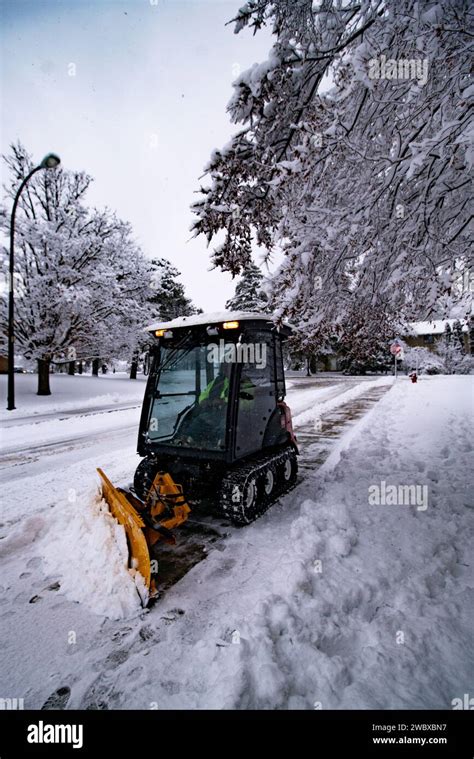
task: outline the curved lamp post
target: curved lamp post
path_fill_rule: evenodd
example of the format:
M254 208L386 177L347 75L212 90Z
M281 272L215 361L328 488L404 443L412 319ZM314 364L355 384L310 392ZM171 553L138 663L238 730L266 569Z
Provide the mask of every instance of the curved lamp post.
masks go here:
M44 157L40 164L31 170L27 176L22 181L15 196L11 214L10 229L10 247L9 270L9 298L8 321L8 381L7 410L15 410L14 378L14 250L15 216L17 207L20 196L24 188L32 176L41 169L49 169L56 168L60 163L60 158L56 154L50 153Z

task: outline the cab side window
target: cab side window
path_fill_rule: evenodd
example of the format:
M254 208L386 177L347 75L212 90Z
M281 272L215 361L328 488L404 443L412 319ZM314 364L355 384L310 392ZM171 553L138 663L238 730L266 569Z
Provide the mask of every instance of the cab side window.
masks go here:
M276 406L276 399L274 389L274 362L272 346L272 341L265 335L265 341L261 341L259 349L254 351L253 360L246 361L241 364L238 400L238 418L236 442L236 452L241 455L259 450L262 446L263 439L269 419Z

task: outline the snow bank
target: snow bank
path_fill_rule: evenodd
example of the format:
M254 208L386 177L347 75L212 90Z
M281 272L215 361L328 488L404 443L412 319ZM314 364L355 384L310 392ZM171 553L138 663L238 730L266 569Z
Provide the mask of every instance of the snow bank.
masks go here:
M59 514L54 516L40 549L46 574L53 576L59 580L62 592L72 600L84 604L93 612L113 619L128 618L137 615L142 607L140 598L146 601L147 591L140 573L128 569L128 548L124 529L110 513L104 500L98 495L67 504Z
M32 516L23 522L4 538L0 542L0 558L4 558L8 556L13 555L20 549L28 546L38 538L45 526L45 520L40 516Z
M294 413L294 418L293 420L296 425L302 425L338 407L363 395L369 390L375 387L392 384L394 378L391 376L384 376L372 381L364 380L350 388L346 391L326 400L323 399L314 406L301 413Z
M471 553L473 526L473 500L469 485L473 449L468 412L472 384L470 378L433 378L414 386L403 377L374 409L369 426L365 423L338 465L319 484L307 482L302 491L307 495L291 528L287 560L294 568L286 584L262 600L255 617L240 627L242 639L248 643L245 665L247 681L253 686L244 699L246 708L362 708L383 709L426 708L451 709L452 700L468 690L474 674L474 660L471 647L474 592ZM383 481L397 486L416 485L426 488L427 504L371 505L367 494Z

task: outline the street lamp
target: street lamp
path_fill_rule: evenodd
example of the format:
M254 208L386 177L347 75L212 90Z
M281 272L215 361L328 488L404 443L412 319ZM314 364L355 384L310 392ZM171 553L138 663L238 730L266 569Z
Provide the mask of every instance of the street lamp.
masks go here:
M56 168L60 163L60 158L55 154L51 153L46 155L38 166L34 167L22 181L15 196L11 215L10 228L10 247L9 270L9 290L8 329L8 380L7 403L7 410L15 410L14 378L14 248L15 216L18 203L21 194L24 188L32 176L41 169L49 169Z

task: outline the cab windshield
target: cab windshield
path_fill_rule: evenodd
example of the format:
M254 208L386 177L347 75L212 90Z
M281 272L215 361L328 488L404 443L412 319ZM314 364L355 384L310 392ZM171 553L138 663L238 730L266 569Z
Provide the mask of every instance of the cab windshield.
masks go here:
M213 360L205 345L194 345L180 347L162 346L160 356L160 367L148 423L147 436L150 441L175 446L206 450L225 450L231 364Z

